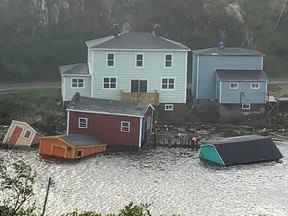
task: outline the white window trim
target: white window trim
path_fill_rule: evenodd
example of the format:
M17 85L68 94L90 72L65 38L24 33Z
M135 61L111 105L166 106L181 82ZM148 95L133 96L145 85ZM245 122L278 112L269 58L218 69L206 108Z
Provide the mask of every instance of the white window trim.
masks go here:
M144 68L145 62L144 63L145 60L144 53L136 53L135 56L135 68ZM142 55L142 66L137 66L137 55Z
M28 129L24 130L24 132L23 137L27 140L29 140L30 139L32 135L32 131ZM27 131L28 132L29 131L30 133L28 137L25 137Z
M160 89L164 91L172 91L176 90L176 78L174 77L161 77ZM164 88L161 87L163 87L162 84L162 80L164 79L169 79L167 80L172 79L174 79L174 88L173 89L167 88L168 89ZM168 81L168 85L169 87L169 83Z
M71 88L74 89L84 89L85 87L85 79L81 78L77 78L73 77L72 79L71 77ZM73 87L73 80L76 79L77 81L77 87ZM79 87L79 80L83 80L83 87Z
M167 69L172 69L174 64L174 60L173 62L174 59L174 55L171 53L167 53L165 54L164 55L164 68ZM167 55L171 55L171 59L172 57L171 62L171 66L169 67L166 66L166 57Z
M251 104L241 104L241 109L244 111L250 111L251 109ZM244 106L248 106L249 107L244 107Z
M254 90L259 90L260 88L260 82L254 82L250 84L250 88ZM255 84L257 84L257 87L256 88L252 86Z
M79 117L78 120L78 128L83 129L87 129L88 127L88 118ZM85 127L81 127L81 123L80 125L81 120L85 120L86 124L86 126Z
M239 82L229 82L229 89L234 90L238 90L239 88ZM236 84L238 86L234 87L231 87L232 84Z
M167 111L174 111L175 107L174 108L174 104L165 104L164 106L164 110Z
M118 77L116 76L104 76L102 80L103 84L102 82L102 89L107 90L117 90L118 88ZM108 79L115 78L116 80L116 88L109 88L111 87L107 88L104 88L104 79L106 78L110 78Z
M124 133L130 133L131 129L131 122L129 121L121 121L120 127L120 131ZM122 125L124 124L128 124L128 127ZM127 127L128 131L124 130L125 127L126 129Z
M106 67L111 68L115 68L116 64L116 54L113 52L108 52L106 55ZM109 66L108 63L108 56L109 54L113 54L113 64L114 62L113 66Z
M147 79L134 79L132 80L142 81L146 81L147 83L147 92L141 92L144 93L148 93L149 91L149 80ZM132 93L131 90L132 92L131 83L132 79L131 81L130 79L130 83L129 92Z

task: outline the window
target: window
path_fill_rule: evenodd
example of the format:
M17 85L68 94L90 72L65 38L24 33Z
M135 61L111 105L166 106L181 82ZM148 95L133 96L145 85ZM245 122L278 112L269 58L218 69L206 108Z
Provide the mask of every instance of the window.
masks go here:
M112 53L108 53L107 56L107 66L112 67L114 67L115 62L114 61L114 54Z
M174 104L165 104L165 108L164 106L165 111L174 111Z
M117 81L116 77L105 77L103 81L104 81L103 87L106 89L116 89L117 87Z
M144 65L144 58L143 54L137 54L136 57L136 67L143 67Z
M174 78L163 78L162 81L162 89L174 89L175 87L175 82Z
M84 79L79 79L73 78L72 81L72 88L84 88Z
M25 138L29 139L30 135L31 135L31 131L29 130L27 130L24 135Z
M129 133L130 131L130 121L121 121L121 126L120 131L125 133Z
M79 118L79 128L88 128L88 119L86 118Z
M77 159L78 158L82 157L82 151L77 151L76 154Z
M229 89L235 89L233 90L239 89L239 83L237 82L230 82L229 85Z
M251 109L251 104L242 104L241 107L243 111L250 111Z
M257 90L260 89L260 83L256 82L255 83L251 83L251 89Z
M172 67L172 54L166 54L165 57L165 67L167 68Z
M147 92L147 80L131 80L131 90L132 94L134 92Z

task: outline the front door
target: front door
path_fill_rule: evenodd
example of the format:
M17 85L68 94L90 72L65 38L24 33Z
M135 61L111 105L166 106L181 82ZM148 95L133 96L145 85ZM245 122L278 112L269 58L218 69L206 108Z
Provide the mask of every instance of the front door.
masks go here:
M23 130L23 129L17 126L16 126L10 138L8 143L11 144L15 145L16 144L17 144L18 139L21 134Z
M142 93L145 92L143 93L147 92L147 80L131 80L131 91L132 93L139 92L137 93L142 92Z

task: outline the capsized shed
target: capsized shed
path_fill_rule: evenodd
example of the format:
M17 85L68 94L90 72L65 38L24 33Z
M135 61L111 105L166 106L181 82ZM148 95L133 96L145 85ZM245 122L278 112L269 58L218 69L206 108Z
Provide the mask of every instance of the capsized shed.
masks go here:
M39 138L39 136L36 130L29 125L28 123L20 121L13 120L3 140L3 144L6 144L16 146L30 146L34 144L38 144Z
M271 137L267 137L255 135L249 136L233 137L215 141L216 140L207 141L206 144L202 145L200 149L200 159L206 161L211 164L214 164L220 166L228 166L240 164L245 164L261 162L272 161L277 161L283 157L281 153L273 141Z

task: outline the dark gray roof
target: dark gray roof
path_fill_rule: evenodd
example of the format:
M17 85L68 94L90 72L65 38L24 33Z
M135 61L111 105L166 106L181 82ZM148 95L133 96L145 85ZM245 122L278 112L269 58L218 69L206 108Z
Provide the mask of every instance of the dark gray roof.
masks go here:
M264 54L260 52L260 51L243 48L231 47L225 47L224 49L220 49L216 47L212 48L202 49L197 50L193 50L193 53L200 54L198 55L216 56L264 56Z
M59 67L60 73L64 75L89 75L89 71L88 64L84 63L78 63L80 64L64 65Z
M226 81L266 81L267 79L267 77L265 72L261 70L216 70L217 77L221 80Z
M92 146L104 144L104 143L97 139L96 137L92 136L83 135L77 134L70 134L67 136L62 137L63 139L69 143L74 146L80 146L78 147L85 146Z
M270 139L271 137L256 135L247 135L245 136L241 136L235 137L225 138L218 140L211 140L205 141L205 143L210 144L216 145L225 144L244 142L254 141L257 140Z
M87 43L91 44L91 48L115 49L148 49L179 50L190 50L188 47L178 42L173 41L168 39L161 36L155 36L151 33L141 32L129 32L127 33L121 34L117 36L115 36L106 40L102 40L104 41L103 43L99 43L99 39L96 39L95 42L96 45L93 45L93 41L88 41Z
M84 112L85 111L99 112L105 114L109 114L113 115L118 114L136 116L144 116L146 110L149 105L134 105L112 100L100 99L78 96L80 95L75 94L75 95L70 103L67 108L69 110L79 110Z

